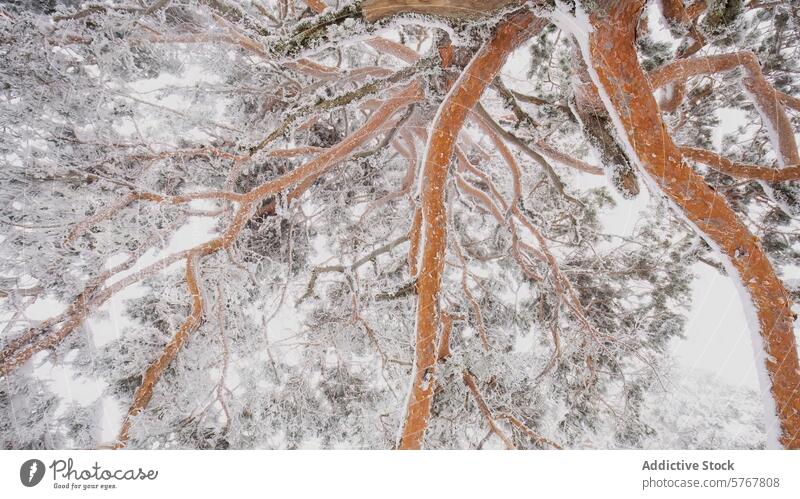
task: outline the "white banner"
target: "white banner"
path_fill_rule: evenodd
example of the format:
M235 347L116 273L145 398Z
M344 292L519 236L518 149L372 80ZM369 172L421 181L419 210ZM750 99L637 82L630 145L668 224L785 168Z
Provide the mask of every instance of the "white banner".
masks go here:
M3 498L98 497L110 498L215 497L220 499L250 497L314 497L308 494L371 498L468 497L502 498L539 497L542 493L568 497L579 494L621 497L795 497L800 493L800 453L784 451L459 451L414 452L371 451L0 451L0 494Z

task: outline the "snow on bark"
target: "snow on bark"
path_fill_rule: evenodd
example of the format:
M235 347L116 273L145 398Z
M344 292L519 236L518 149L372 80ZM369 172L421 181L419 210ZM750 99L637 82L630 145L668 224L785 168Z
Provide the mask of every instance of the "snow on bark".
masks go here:
M776 90L764 76L758 59L753 52L746 51L675 60L647 74L650 84L655 90L673 81L685 81L694 76L713 74L741 68L746 72L743 82L744 90L751 98L767 129L770 141L779 155L779 162L781 166L800 162L800 158L791 122L783 106L784 94Z
M398 14L407 13L425 14L457 19L484 17L489 12L513 5L522 4L523 0L427 0L423 2L416 0L365 0L362 5L364 16L367 21L371 22Z

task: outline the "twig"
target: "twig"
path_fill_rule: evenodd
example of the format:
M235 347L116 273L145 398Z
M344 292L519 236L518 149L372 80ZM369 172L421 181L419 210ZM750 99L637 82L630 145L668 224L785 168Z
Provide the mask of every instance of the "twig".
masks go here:
M465 370L463 373L463 380L473 397L480 411L486 419L491 431L503 442L507 449L516 449L516 447L508 436L500 429L495 420L490 409L482 397L475 381L475 377L469 371Z

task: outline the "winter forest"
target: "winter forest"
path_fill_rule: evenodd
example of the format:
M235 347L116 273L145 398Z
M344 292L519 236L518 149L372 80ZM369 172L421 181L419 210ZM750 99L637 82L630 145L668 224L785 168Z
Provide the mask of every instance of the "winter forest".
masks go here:
M459 449L800 448L800 369L795 336L800 289L800 5L790 0L6 0L0 3L0 449ZM694 371L682 365L675 348L708 331L687 326L690 315L704 311L713 317L740 314L754 386L730 384L717 376L724 364L710 352L699 352ZM694 295L713 278L735 289L734 304L718 311ZM732 330L720 328L721 344L733 344Z

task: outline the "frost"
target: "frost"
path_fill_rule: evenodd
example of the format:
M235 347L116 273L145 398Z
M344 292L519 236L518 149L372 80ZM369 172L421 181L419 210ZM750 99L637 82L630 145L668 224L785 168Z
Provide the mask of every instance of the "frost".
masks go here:
M398 442L416 372L418 277L410 269L422 263L412 221L426 187L425 154L443 103L467 79L462 70L509 12L461 22L408 13L370 25L350 14L353 3L329 8L319 15L278 3L229 1L230 10L219 12L214 2L185 1L149 15L108 2L85 16L60 20L36 7L2 6L0 19L0 141L0 345L6 362L0 378L0 445L4 448L89 448L114 446L125 420L129 423L128 447L160 449L321 448L392 448ZM507 155L471 114L457 140L458 155L433 159L447 165L444 213L422 218L426 228L446 229L445 249L426 256L443 266L434 345L437 363L417 388L433 391L433 411L423 441L425 448L504 448L503 439L488 433L487 410L517 448L545 448L508 418L568 448L757 447L764 443L746 392L715 383L712 398L700 389L709 383L673 372L670 344L684 335L694 278L690 266L716 259L683 223L647 196L621 200L595 168L575 170L572 159L598 164L581 127L571 119L573 66L570 33L584 52L591 27L580 4L573 15L561 2L550 16L563 32L549 25L512 53L498 81L508 86L512 99L491 88L480 99L492 120L527 144L547 143L554 175L510 143ZM788 278L799 247L797 222L776 213L760 191L708 171L708 183L736 198L738 214L764 228L764 245ZM732 96L739 83L723 79L686 114L682 140L706 148L721 125L712 108L723 101L746 118L756 115ZM158 359L168 359L140 413L125 419ZM736 146L742 161L764 163L757 126L745 136L757 143ZM669 61L669 29L660 27L646 60ZM453 48L453 66L442 68L439 49ZM751 45L766 40L764 25L754 24ZM486 412L463 379L470 372ZM608 175L618 183L623 165L608 164ZM80 7L61 5L54 16L70 16ZM781 74L793 75L789 61L777 61ZM369 42L379 36L389 49Z

